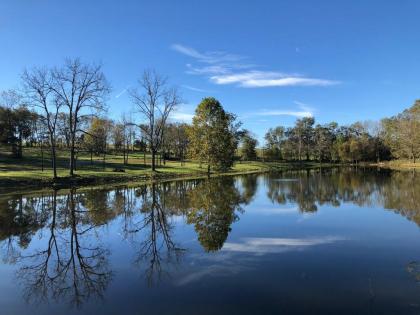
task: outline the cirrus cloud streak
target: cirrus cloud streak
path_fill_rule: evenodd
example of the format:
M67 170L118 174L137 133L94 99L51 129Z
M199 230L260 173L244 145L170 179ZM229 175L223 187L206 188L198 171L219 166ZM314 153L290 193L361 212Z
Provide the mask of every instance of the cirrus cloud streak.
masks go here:
M246 57L219 51L200 52L193 48L179 44L175 44L170 47L177 52L192 58L199 64L205 65L193 65L190 63L187 64L187 73L190 74L205 76L213 83L219 85L228 85L232 84L239 87L248 88L278 87L297 86L326 86L337 85L341 81L310 77L301 74L289 73L284 73L276 71L267 71L255 70L258 66L254 64L242 63Z
M252 88L271 87L298 86L326 86L338 84L338 81L304 77L297 75L290 75L276 72L256 71L249 71L247 72L232 74L223 74L211 76L210 80L216 84L236 84L242 87Z

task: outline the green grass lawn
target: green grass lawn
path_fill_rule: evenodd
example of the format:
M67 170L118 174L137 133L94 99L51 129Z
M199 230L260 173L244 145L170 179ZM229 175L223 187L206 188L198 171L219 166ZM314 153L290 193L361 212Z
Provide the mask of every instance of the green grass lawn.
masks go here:
M77 164L76 177L70 178L68 169L69 159L68 150L59 150L57 160L59 181L53 184L51 162L48 151L44 151L44 171L41 170L42 163L41 152L39 148L23 148L23 158L19 159L14 158L0 149L0 188L4 188L32 186L49 186L58 184L64 186L79 185L108 184L119 182L137 182L141 181L171 179L179 177L195 177L207 175L207 168L204 164L202 169L197 161L186 161L182 166L180 161L168 161L164 164L157 162L156 172L151 172L151 156L147 154L145 165L143 153L139 152L131 153L129 157L128 165L123 165L123 155L106 154L105 163L102 156L93 156L92 162L90 154L86 153L79 153L77 157ZM237 161L228 172L222 173L212 172L212 176L265 171L310 168L319 168L320 164L314 161L308 162L269 162L253 161L241 162ZM420 163L413 164L408 161L391 161L378 166L399 169L410 169L415 168L420 169ZM323 163L321 167L328 167L333 165ZM118 172L114 170L124 170L124 172Z
M152 175L159 178L192 175L190 176L206 174L207 169L204 165L201 169L198 162L190 161L186 161L182 166L180 161L166 161L166 164L158 163L155 174L151 170L151 156L146 154L146 164L144 164L144 154L135 152L129 155L128 165L123 165L123 155L106 155L105 163L102 156L93 156L92 162L90 154L78 154L77 161L77 169L75 173L78 178L123 180L150 178ZM39 148L24 148L23 154L23 158L19 159L14 158L7 154L0 154L0 183L20 183L31 184L31 181L44 182L51 181L52 175L51 162L48 151L44 151L44 171L42 171L42 163L41 152ZM241 173L267 170L271 167L269 163L255 162L236 162L234 166L228 173ZM63 179L69 177L68 165L69 161L68 152L60 149L58 152L57 164L58 176ZM115 169L123 169L125 172L116 172ZM280 167L277 162L276 167Z

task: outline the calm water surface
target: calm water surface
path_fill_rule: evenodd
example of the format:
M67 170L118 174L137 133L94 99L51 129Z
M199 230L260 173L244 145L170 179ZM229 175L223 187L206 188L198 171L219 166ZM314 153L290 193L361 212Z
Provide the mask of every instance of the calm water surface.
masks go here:
M0 314L284 314L420 314L420 173L359 170L307 171L171 182L149 186L49 191L38 193L16 193L0 196Z

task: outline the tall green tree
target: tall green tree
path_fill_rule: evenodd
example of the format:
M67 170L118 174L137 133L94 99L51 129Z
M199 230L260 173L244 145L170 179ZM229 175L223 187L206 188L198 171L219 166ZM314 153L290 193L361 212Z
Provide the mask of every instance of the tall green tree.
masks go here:
M252 135L250 131L246 130L245 130L241 132L240 143L241 141L240 150L241 159L247 161L251 161L256 160L257 156L256 149L257 144L258 146L258 140Z
M212 167L217 170L227 170L233 165L235 152L238 144L238 132L239 124L235 122L236 116L225 111L219 101L214 98L210 97L203 99L196 109L192 124L188 131L189 143L189 152L192 158L196 159L203 163L207 164L208 173L210 173Z
M166 126L164 136L163 147L164 155L169 158L171 155L180 161L182 166L184 163L184 159L187 151L188 141L187 130L189 126L185 123L171 123Z
M319 162L326 160L331 160L332 158L331 150L333 145L334 135L332 130L334 126L327 125L325 126L317 125L314 129L314 154L316 158Z
M384 133L385 143L389 146L394 157L399 158L406 158L410 159L414 162L420 158L420 100L417 100L413 106L395 117L389 119L385 119L382 121L384 128Z
M99 155L105 153L110 131L112 130L112 125L110 121L105 119L97 118L93 118L84 138L84 142L89 151L95 153L93 154Z
M281 159L282 157L281 149L285 139L285 128L281 126L279 126L274 128L270 128L265 135L264 138L266 142L266 147L265 156L271 159Z
M32 127L34 123L38 118L35 112L29 110L27 106L23 103L22 98L16 91L12 90L1 92L0 99L0 141L5 144L11 145L14 157L18 158L22 158L22 150L23 142L29 140L33 135L34 131Z
M297 120L294 128L298 141L298 150L299 160L302 160L302 156L305 155L307 160L309 160L311 152L313 141L313 126L316 120L312 117L304 117Z

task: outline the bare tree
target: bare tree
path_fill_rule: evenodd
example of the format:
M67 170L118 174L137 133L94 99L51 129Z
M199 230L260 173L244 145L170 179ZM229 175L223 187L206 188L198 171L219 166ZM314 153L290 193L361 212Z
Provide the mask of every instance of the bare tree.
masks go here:
M57 121L62 104L62 103L52 96L51 81L51 74L47 69L35 68L30 71L25 70L22 76L23 85L29 104L40 110L40 117L42 121L47 127L51 151L53 174L55 180L57 177L56 148L56 131Z
M70 137L70 160L69 171L71 176L74 175L75 165L75 155L76 137L79 130L80 123L86 116L90 116L96 112L104 110L105 106L105 100L110 91L110 87L102 71L101 65L84 64L78 59L68 59L62 68L56 68L52 70L52 81L50 87L54 94L59 104L67 107L68 111L68 122ZM86 112L90 109L90 113Z
M68 124L69 120L68 114L64 112L62 112L58 114L57 123L57 129L58 143L62 145L67 148L71 147L70 146L70 129Z
M173 263L178 262L185 249L178 247L172 238L172 233L173 227L169 219L170 214L165 202L163 186L154 184L141 191L142 205L139 211L144 215L141 220L133 222L132 229L128 231L133 236L140 232L144 232L142 240L139 245L139 250L136 256L135 264L140 264L146 261L145 276L149 286L153 286L155 281L160 281L163 275L170 275L164 269L165 266L169 267Z
M130 146L132 150L132 143L134 142L135 134L134 128L136 126L133 121L131 115L127 115L123 114L122 121L124 136L123 150L124 154L124 165L128 165L128 163L130 148Z
M22 97L16 90L10 89L2 92L1 93L1 102L2 106L3 106L10 109L16 108L21 102L22 101Z
M138 125L144 134L148 143L152 156L152 170L155 171L156 161L156 155L160 148L162 143L164 131L169 114L173 111L176 106L180 104L181 100L176 89L167 87L167 79L159 75L154 71L149 70L144 72L142 77L139 81L140 91L137 89L132 89L130 92L131 97L138 111L145 119L147 123Z
M99 241L95 242L97 238L96 224L87 218L88 214L81 206L81 196L72 188L66 198L57 197L57 191L54 190L53 195L41 203L51 216L45 230L47 241L44 249L35 247L33 251L19 256L20 268L17 273L18 279L24 287L23 294L27 302L36 303L52 299L60 303L68 302L73 306L80 308L84 302L94 298L102 298L105 291L113 276L108 263L109 250L103 247Z
M44 171L44 146L45 142L50 143L49 128L48 130L47 125L41 115L38 114L38 115L33 123L32 130L33 128L33 138L34 136L33 142L34 142L40 147L41 153L41 171Z

